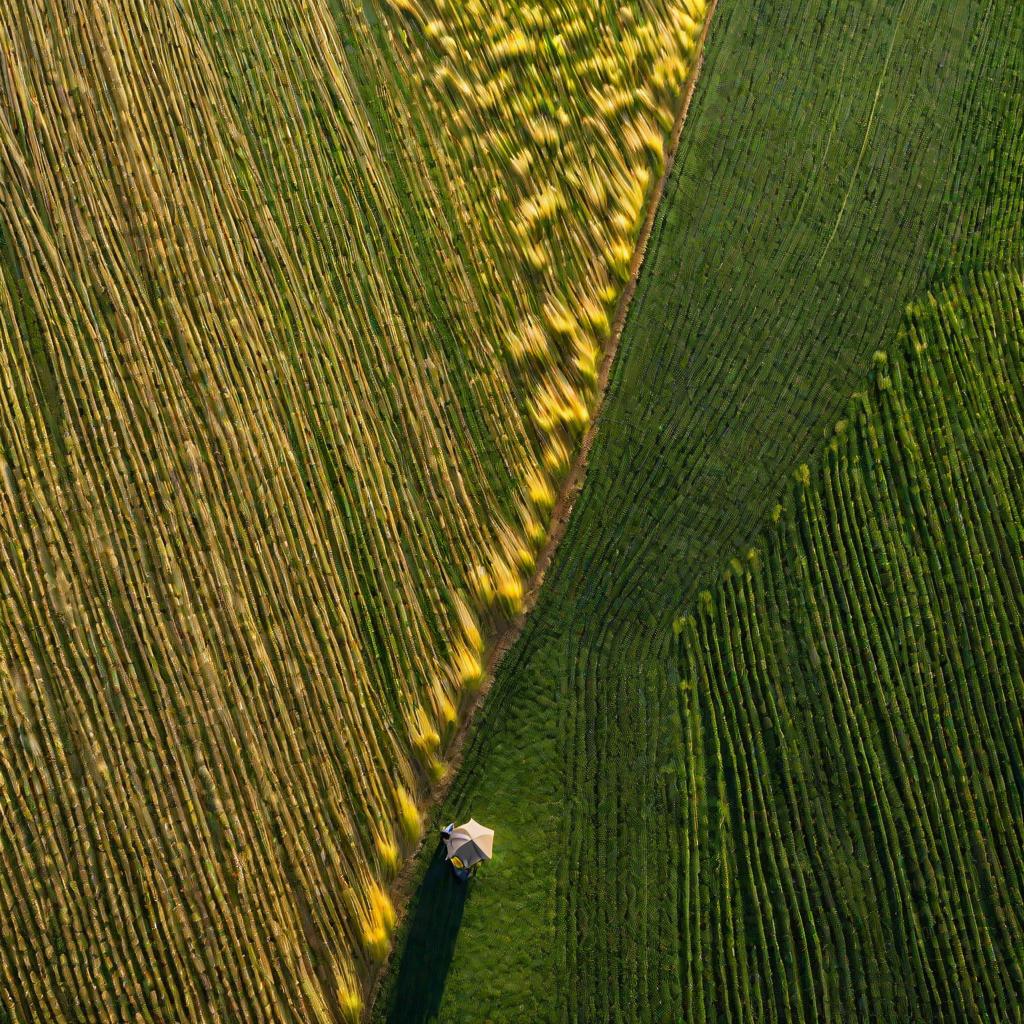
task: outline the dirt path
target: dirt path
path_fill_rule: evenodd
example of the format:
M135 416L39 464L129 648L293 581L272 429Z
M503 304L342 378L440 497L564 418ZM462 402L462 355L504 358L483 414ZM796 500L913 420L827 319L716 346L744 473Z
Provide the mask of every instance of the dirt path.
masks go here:
M461 765L467 738L503 658L522 633L527 617L535 605L548 568L567 527L574 504L585 482L590 452L599 427L611 371L646 254L647 247L666 184L672 172L680 138L703 65L705 44L718 0L710 1L699 42L697 61L690 75L682 104L669 138L665 166L648 199L648 207L630 266L630 275L617 304L610 337L603 354L597 381L598 403L552 511L548 538L538 555L535 568L525 592L522 611L504 627L494 640L485 665L485 678L447 750L448 768L423 810L426 819L446 796ZM422 847L432 836L426 834L403 865L390 890L400 925L405 916L412 893L411 888ZM379 968L365 1002L363 1021L369 1021L383 977L387 974L395 951L394 947Z

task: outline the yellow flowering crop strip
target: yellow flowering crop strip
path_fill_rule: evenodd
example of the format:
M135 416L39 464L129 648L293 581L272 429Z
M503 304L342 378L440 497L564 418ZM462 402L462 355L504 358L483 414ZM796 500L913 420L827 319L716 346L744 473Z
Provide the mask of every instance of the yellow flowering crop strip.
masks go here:
M559 485L596 403L596 372L704 17L703 0L555 5L404 4L377 8L344 0L181 0L175 3L11 0L0 11L0 601L0 916L0 991L15 1020L309 1022L359 1016L366 983L389 948L395 917L387 886L420 833L422 809L486 662L489 637L520 605Z

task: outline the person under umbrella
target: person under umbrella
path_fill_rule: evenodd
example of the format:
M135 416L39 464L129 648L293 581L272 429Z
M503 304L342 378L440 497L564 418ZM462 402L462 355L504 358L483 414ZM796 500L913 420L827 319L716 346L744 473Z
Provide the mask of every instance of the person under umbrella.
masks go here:
M453 871L458 879L464 881L476 872L480 862L491 859L493 852L494 831L471 819L464 824L456 827L453 823L446 826L440 833L446 849L446 860L451 864Z

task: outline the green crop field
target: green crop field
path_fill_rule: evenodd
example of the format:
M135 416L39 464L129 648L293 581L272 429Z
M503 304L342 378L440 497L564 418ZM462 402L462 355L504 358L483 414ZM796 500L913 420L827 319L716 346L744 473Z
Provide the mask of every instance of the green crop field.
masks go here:
M870 388L855 397L819 468L799 467L794 491L775 512L776 523L714 591L701 593L697 614L679 619L685 849L680 890L687 1021L1008 1021L1019 1019L1024 995L1024 714L1024 278L985 273L930 297L909 315L906 335L890 354L878 352Z
M1012 930L981 932L998 910L977 908L985 922L963 925L970 952L949 935L927 951L916 949L909 919L899 929L858 895L846 947L835 919L821 922L813 979L807 983L800 949L762 948L756 908L766 929L783 896L767 888L751 897L749 846L761 833L713 836L747 888L732 894L733 876L700 865L692 846L709 827L710 802L694 808L691 779L715 748L696 751L681 718L672 624L763 529L795 465L812 461L871 369L872 351L892 345L911 301L967 274L1020 266L1024 233L1024 13L1017 3L723 2L714 14L701 76L625 330L581 497L526 630L500 670L459 776L437 820L475 815L498 830L497 856L455 911L427 867L404 931L405 946L377 1008L381 1021L643 1021L799 1019L923 1021L976 1005L987 1020L1014 1019L1018 974L991 961L1021 956ZM946 896L921 890L930 876L922 839L920 865L892 878L897 907ZM963 876L959 900L991 898L984 876ZM854 836L868 811L837 794ZM816 907L791 908L787 927L811 929ZM1008 803L1002 811L1019 860L1020 822ZM731 800L753 798L753 790L730 777ZM1020 630L1019 606L1001 612ZM801 819L813 849L817 823ZM990 515L984 505L948 515ZM997 309L1013 317L1012 291ZM715 691L725 705L741 697Z

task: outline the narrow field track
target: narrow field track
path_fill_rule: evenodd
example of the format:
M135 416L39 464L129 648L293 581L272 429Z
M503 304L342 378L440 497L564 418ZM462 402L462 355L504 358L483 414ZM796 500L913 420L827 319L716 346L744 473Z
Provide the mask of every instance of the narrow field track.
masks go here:
M651 189L644 223L639 233L629 275L615 308L609 340L603 350L597 377L594 415L582 437L551 512L549 530L525 589L521 611L500 628L494 638L484 665L484 677L472 702L465 707L462 723L446 748L447 773L430 794L430 802L422 811L429 816L445 799L460 769L465 745L474 728L476 711L486 700L502 660L518 640L537 601L548 569L568 526L574 504L585 483L589 456L600 425L601 413L611 374L665 186L670 179L679 142L703 63L703 49L718 0L709 0L700 37L695 46L693 66L667 146L664 170ZM436 839L429 831L392 884L391 897L400 923L407 909L411 889L422 872L422 859ZM392 964L390 958L382 964L367 999L367 1014L371 1013L378 989Z

